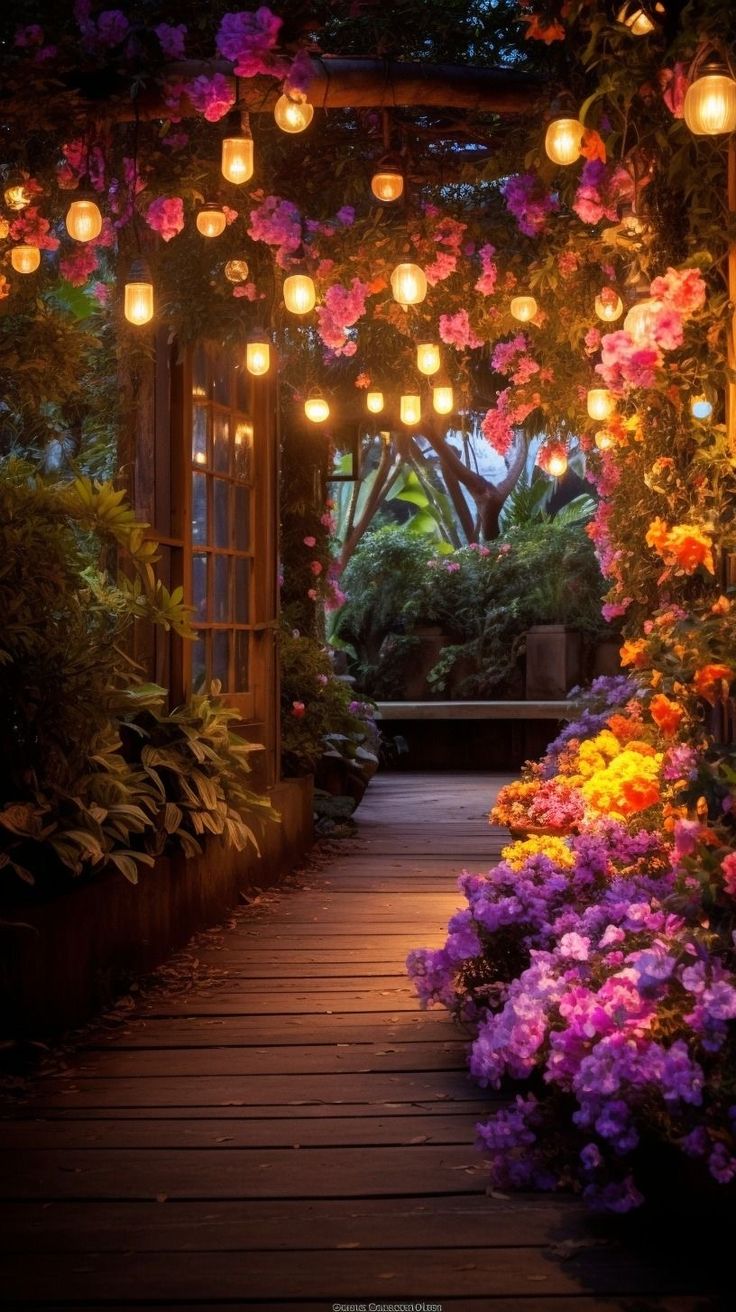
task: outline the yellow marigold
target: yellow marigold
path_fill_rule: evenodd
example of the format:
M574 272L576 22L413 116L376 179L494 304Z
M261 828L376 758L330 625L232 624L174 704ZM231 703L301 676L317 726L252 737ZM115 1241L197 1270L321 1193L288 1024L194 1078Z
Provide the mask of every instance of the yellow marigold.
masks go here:
M687 574L691 574L702 565L709 573L714 574L714 562L711 537L697 526L682 524L674 527L668 537L665 559L670 558Z
M587 778L600 770L605 768L608 762L616 757L621 750L621 743L610 729L605 729L593 738L582 742L578 750L576 766L577 774L583 778Z
M646 662L645 654L647 645L645 638L624 641L620 649L620 658L622 666L630 665L641 668Z
M651 523L649 528L646 533L645 538L646 543L661 555L666 548L669 536L669 528L666 522L657 516Z
M521 827L528 822L528 806L539 788L539 781L529 780L516 780L500 789L496 801L489 815L490 823L498 826Z
M659 802L661 798L659 783L663 754L654 752L645 744L636 744L647 749L647 755L629 745L606 768L585 781L581 790L586 803L591 809L617 818L624 819Z
M540 854L547 857L556 864L565 868L571 868L574 864L574 857L566 841L558 836L550 835L536 835L524 840L519 840L509 845L502 850L501 857L512 869L519 870L529 858Z

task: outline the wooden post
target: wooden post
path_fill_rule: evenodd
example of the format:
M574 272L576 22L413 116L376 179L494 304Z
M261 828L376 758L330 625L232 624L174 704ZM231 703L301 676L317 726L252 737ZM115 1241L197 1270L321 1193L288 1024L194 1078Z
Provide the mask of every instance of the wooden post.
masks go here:
M729 296L727 342L727 362L729 373L726 383L726 414L727 431L730 451L736 455L736 376L736 316L734 310L736 303L736 242L731 242L728 255L728 292ZM736 139L731 135L728 147L728 179L727 188L729 213L736 214Z

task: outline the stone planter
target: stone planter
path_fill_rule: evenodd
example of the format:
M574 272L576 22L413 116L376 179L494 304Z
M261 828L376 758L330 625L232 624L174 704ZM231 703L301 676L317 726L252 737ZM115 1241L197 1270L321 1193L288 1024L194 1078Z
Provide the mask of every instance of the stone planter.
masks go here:
M560 700L565 698L570 690L582 681L582 639L580 633L564 625L536 625L528 631L526 641L526 699L531 700Z

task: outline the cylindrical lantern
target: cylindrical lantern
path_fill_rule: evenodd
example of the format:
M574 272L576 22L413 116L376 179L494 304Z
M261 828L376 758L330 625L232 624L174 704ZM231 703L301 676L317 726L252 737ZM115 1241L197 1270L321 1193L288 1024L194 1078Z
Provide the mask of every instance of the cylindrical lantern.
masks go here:
M196 216L196 225L199 232L206 238L215 238L222 234L226 226L226 216L223 209L215 203L206 203L198 212Z
M401 168L395 163L385 158L378 165L371 178L371 190L374 197L380 204L389 205L400 199L404 192L404 177Z
M226 180L235 185L240 185L249 180L253 176L254 168L254 145L249 125L248 116L244 113L241 120L241 132L223 137L221 157L221 171Z
M419 423L421 418L421 400L419 394L402 394L400 400L400 416L401 422L409 426L413 426Z
M102 229L102 215L98 206L92 199L77 199L72 202L66 216L66 226L70 236L77 241L84 243L95 239L99 236Z
M623 312L623 301L614 288L603 288L595 299L595 312L600 319L605 322L615 322Z
M312 422L317 423L322 423L329 417L330 409L328 402L319 391L315 391L305 400L304 407L305 416Z
M447 385L433 386L433 407L436 413L443 415L451 413L454 407L454 397L453 388Z
M736 82L723 65L711 63L706 65L689 86L684 99L683 114L687 126L695 135L713 135L728 134L736 131Z
M11 248L10 255L12 267L17 272L23 274L30 274L37 270L40 264L40 251L38 247L27 244L20 244Z
M369 391L366 395L366 406L369 412L377 414L383 411L384 405L384 394L380 391Z
M513 317L521 322L529 322L534 318L538 311L538 305L536 299L530 295L522 295L512 298L510 305L510 312Z
M270 366L270 342L265 334L259 331L252 333L246 345L246 368L253 376L262 376L268 373Z
M563 116L559 116L552 119L547 128L545 136L545 150L550 160L554 163L560 165L569 165L575 163L580 156L582 138L585 130L583 124L576 118Z
M302 315L310 312L314 307L316 299L315 286L312 278L308 274L300 272L289 275L284 281L283 288L284 304L291 313Z
M641 3L637 0L627 0L617 11L616 17L617 21L626 27L633 36L640 37L650 34L657 27L652 13L664 14L664 7L661 3L649 4Z
M425 273L421 267L412 263L400 263L393 270L390 281L394 298L400 305L407 306L420 303L425 299L427 292L427 281Z
M12 183L4 189L4 201L7 208L15 212L21 211L31 204L32 196L30 190L26 187L24 183Z
M440 366L440 349L438 345L433 343L419 343L417 346L417 367L420 372L426 376L431 376L439 370Z
M599 451L604 451L611 449L614 444L614 438L610 431L605 429L602 429L597 431L594 437L595 444Z
M296 95L282 94L277 101L274 108L274 117L277 124L282 130L288 133L300 133L308 127L312 120L314 112L313 106L307 102L305 97Z
M648 341L651 336L656 319L662 308L662 302L650 297L648 297L634 304L626 315L623 326L624 330L629 333L636 343L640 345Z
M602 388L594 388L587 391L587 412L590 418L599 421L604 421L612 416L616 408L615 398L609 389Z
M124 286L124 314L127 321L136 326L141 326L147 323L152 319L154 312L154 289L149 270L144 261L136 260L131 265L128 277Z
M243 283L247 280L249 272L249 267L247 261L243 259L235 259L227 261L224 268L225 277L231 282L235 284Z
M706 394L702 393L701 394L693 395L690 400L690 412L693 418L702 422L711 418L713 411L713 406L712 402Z

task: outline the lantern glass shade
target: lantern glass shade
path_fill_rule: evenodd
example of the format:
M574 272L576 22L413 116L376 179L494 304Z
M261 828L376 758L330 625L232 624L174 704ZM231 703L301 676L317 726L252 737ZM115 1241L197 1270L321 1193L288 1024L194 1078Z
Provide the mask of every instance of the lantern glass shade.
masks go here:
M430 376L436 373L440 367L440 349L438 345L433 343L419 343L417 346L417 367L420 372L426 376Z
M384 405L384 394L380 391L369 391L366 395L366 405L369 412L376 414L382 412Z
M98 206L93 200L79 199L72 202L66 216L66 226L70 236L77 241L84 243L95 239L99 236L102 229L102 215Z
M306 399L304 405L304 411L306 416L311 422L318 423L322 423L329 417L330 411L329 403L322 395L313 395Z
M568 459L566 454L562 453L556 453L549 457L547 465L547 470L550 475L555 478L560 478L566 473L568 466Z
M706 394L702 393L691 396L690 405L690 412L693 418L702 422L711 418L713 411L713 404Z
M226 180L235 185L240 185L248 181L253 176L254 168L254 144L251 136L239 135L240 136L225 137L222 142L221 171Z
M580 156L582 138L585 130L583 124L576 118L560 116L553 119L548 125L545 136L545 150L550 160L554 163L560 165L569 165L575 163Z
M419 423L421 418L421 400L419 394L402 394L400 400L400 416L401 422L407 425L413 426Z
M270 366L270 343L261 337L248 342L246 346L246 368L253 376L262 376L268 373Z
M538 311L538 305L536 299L530 295L523 295L512 298L510 305L510 312L513 317L521 322L529 322L534 318Z
M371 191L376 200L383 204L390 204L400 199L404 191L404 177L398 169L384 167L376 170L371 179Z
M141 326L149 322L153 318L154 310L154 290L153 285L148 279L136 280L131 279L125 283L124 292L124 314L127 321L136 326Z
M652 298L647 298L637 303L627 312L623 326L625 331L629 333L637 345L641 345L650 339L657 317L662 308L662 303Z
M610 450L614 444L614 439L611 433L605 429L601 429L596 432L594 438L595 444L598 450L603 451Z
M616 410L616 401L610 390L603 388L588 389L587 396L587 412L590 418L599 421L606 421Z
M11 264L15 271L22 274L31 274L39 268L40 262L40 251L38 247L26 244L20 244L13 247L10 252Z
M314 307L316 299L315 286L313 280L308 274L296 273L288 276L285 280L283 286L283 292L285 307L292 313L300 315L310 312Z
M228 261L225 265L224 271L227 279L231 282L236 284L245 282L248 278L249 268L247 261L243 259L234 259Z
M635 0L626 0L625 4L620 7L616 15L617 21L625 26L633 36L639 37L647 35L655 30L656 24L647 9ZM662 5L655 5L657 12L663 12Z
M420 303L425 299L427 292L427 281L425 273L421 267L412 263L400 263L394 269L391 275L391 285L394 298L400 305L407 306Z
M613 288L604 288L595 298L595 311L598 318L605 322L614 322L622 315L624 306L621 298Z
M274 108L274 117L277 124L282 130L288 133L300 133L308 127L312 120L314 112L313 106L306 101L306 99L286 94L282 94L277 101Z
M436 413L444 415L451 413L454 407L454 395L452 386L443 385L433 387L433 407Z
M206 238L215 238L222 234L226 226L226 216L222 208L214 204L205 204L198 212L196 216L196 225L199 232Z
M28 188L22 183L8 185L4 191L4 201L7 208L15 212L23 211L31 202L32 196Z
M713 71L706 70L690 84L685 96L683 114L688 127L695 135L713 135L728 134L736 131L736 81L723 69L714 67Z

